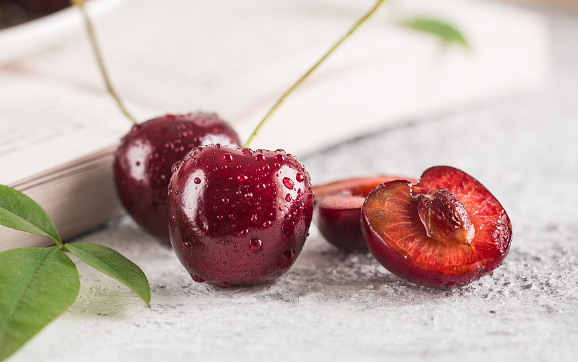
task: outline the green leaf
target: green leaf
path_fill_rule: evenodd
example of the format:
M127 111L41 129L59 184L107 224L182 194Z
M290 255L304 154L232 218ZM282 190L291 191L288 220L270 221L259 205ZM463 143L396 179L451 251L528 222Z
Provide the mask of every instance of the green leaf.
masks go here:
M414 18L403 22L403 25L418 31L433 35L448 43L454 43L460 45L465 48L469 48L469 45L466 39L456 27L444 21L425 17L416 17Z
M131 289L150 307L150 287L145 274L137 265L118 252L108 247L96 244L78 242L73 244L66 244L66 249L74 255L96 269L122 283Z
M45 326L69 308L77 298L80 286L78 273L75 264L57 246L47 248L24 248L5 251L0 254L0 361L5 359L13 353Z
M27 196L16 190L0 184L0 224L14 229L48 237L55 241L59 245L61 245L61 240L54 224L46 212L33 200Z

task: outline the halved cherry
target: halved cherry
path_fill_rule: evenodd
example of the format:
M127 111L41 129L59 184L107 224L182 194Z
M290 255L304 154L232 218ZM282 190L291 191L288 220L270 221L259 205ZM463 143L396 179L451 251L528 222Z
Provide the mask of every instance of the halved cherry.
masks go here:
M368 196L362 208L362 229L371 253L389 271L413 283L430 287L444 287L463 286L491 272L501 264L509 250L512 233L510 220L500 203L481 183L462 171L448 166L436 166L425 171L417 185L412 185L406 181L394 181L385 183L373 189Z
M316 205L314 215L314 221L320 232L328 242L341 249L348 252L369 252L361 230L360 219L362 206L365 198L373 188L385 182L402 179L407 180L411 179L397 176L375 176L377 177L355 178L338 181L318 186L313 188L316 199Z

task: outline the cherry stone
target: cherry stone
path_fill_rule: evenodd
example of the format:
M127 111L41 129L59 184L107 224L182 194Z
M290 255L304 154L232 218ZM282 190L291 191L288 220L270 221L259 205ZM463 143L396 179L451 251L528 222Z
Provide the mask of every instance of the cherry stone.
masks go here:
M195 282L205 282L219 286L253 285L273 280L285 272L291 267L302 250L312 218L314 199L309 175L297 159L281 150L274 151L242 149L217 145L196 147L181 163L177 164L169 185L168 201L170 220L170 236L174 251Z
M172 172L171 167L180 160L194 147L206 144L218 142L238 146L240 142L237 135L231 126L214 114L198 113L193 113L182 115L168 115L150 120L134 126L122 140L115 154L114 169L115 183L118 195L125 209L138 224L149 233L163 242L169 244L167 196L167 190Z

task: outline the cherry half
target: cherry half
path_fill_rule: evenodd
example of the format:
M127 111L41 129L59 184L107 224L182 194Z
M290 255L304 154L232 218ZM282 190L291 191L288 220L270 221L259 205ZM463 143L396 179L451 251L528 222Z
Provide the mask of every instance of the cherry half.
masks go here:
M239 139L233 128L215 114L197 113L192 113L184 115L169 115L152 119L141 124L136 124L122 140L115 154L114 169L115 183L118 195L124 207L134 220L144 229L152 235L166 243L170 243L168 227L169 221L167 201L167 190L172 172L171 167L180 160L194 147L211 143L221 143L236 146L241 145Z
M371 191L362 208L362 229L371 253L389 271L413 283L429 287L456 287L468 284L491 272L501 264L509 250L512 233L510 219L499 202L482 184L464 172L448 166L439 166L426 169L417 185L412 185L406 181L393 181L382 184Z
M328 242L346 252L358 252L365 253L369 252L365 239L362 233L360 220L361 214L361 208L366 197L373 188L385 182L396 180L407 180L411 182L418 182L411 179L397 176L377 176L373 177L347 179L313 187L315 195L315 206L313 219L319 231Z
M177 164L169 185L168 205L170 216L170 232L173 248L180 261L195 281L222 286L251 285L273 280L288 270L300 253L307 237L313 211L313 195L309 175L297 159L281 150L273 151L242 149L234 149L217 144L195 148L181 164Z

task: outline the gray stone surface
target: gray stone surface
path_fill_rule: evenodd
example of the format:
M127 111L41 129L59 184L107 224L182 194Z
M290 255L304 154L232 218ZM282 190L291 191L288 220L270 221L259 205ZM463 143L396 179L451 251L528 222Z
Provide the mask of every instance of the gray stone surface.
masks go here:
M249 288L218 288L193 282L169 248L161 247L125 217L80 239L113 247L142 266L152 285L152 307L149 311L127 288L79 263L82 286L80 297L69 311L45 329L11 359L15 361L265 361L288 360L381 361L391 359L405 361L507 360L512 361L575 361L578 354L578 45L578 15L548 14L553 34L553 77L545 88L527 95L419 119L406 126L380 130L374 134L302 159L316 183L353 176L386 173L417 177L429 166L443 164L459 167L483 182L503 204L512 219L514 235L511 250L503 265L491 275L461 289L442 291L413 286L392 275L368 255L346 255L326 243L314 228L304 250L292 269L272 284Z

